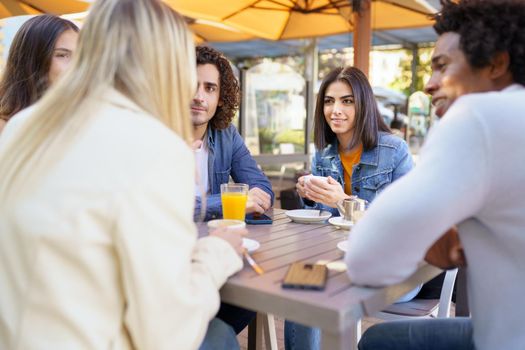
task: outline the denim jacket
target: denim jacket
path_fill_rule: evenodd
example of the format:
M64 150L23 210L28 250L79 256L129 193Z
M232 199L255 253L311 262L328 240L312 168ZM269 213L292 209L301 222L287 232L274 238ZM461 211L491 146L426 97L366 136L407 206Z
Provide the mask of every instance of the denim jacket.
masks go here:
M224 183L228 183L231 175L235 183L243 183L248 184L250 188L257 187L261 189L270 195L272 199L272 205L274 200L274 194L269 180L258 167L255 161L252 157L243 140L234 126L230 125L227 129L218 130L208 127L206 137L206 143L209 151L208 158L208 188L210 193L207 196L205 220L208 220L222 217L222 208L220 192L220 185ZM201 209L201 198L197 196L195 206L194 219L199 218Z
M354 165L352 173L352 194L371 203L378 194L391 183L408 172L413 166L412 158L407 145L401 138L385 132L379 132L379 138L378 145L372 149L368 150L363 150L359 164ZM312 163L311 171L313 175L326 176L330 176L340 183L344 189L345 184L343 168L338 149L338 141L329 145L320 152L316 151ZM339 215L337 209L329 207L319 203L315 203L311 201L305 200L306 206L313 206L317 208L330 211L335 216Z

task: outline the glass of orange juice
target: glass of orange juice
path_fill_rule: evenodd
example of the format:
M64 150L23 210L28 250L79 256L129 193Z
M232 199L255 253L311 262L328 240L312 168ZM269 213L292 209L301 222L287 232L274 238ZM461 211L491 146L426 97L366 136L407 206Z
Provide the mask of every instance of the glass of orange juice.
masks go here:
M247 202L249 186L246 184L241 184L237 183L235 184L221 184L221 196L223 216L224 219L240 220L243 221L245 220L246 203Z

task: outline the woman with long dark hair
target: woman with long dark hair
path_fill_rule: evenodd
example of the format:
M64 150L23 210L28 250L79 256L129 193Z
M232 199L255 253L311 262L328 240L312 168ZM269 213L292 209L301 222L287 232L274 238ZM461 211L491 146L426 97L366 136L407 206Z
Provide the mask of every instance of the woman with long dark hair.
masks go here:
M372 89L366 76L356 67L341 67L333 70L325 78L319 90L314 119L314 140L316 151L312 164L312 174L327 177L327 182L314 178L305 183L306 177L299 178L296 188L307 204L324 210L328 210L337 215L336 203L352 195L371 202L380 191L412 168L412 160L406 143L400 138L392 134L380 115Z
M326 181L314 177L307 181L305 176L299 178L296 187L306 206L329 211L338 216L337 203L354 195L369 202L373 201L377 194L394 181L408 172L413 165L407 144L400 138L392 134L380 115L372 89L365 74L356 67L339 67L330 72L322 82L318 95L314 119L314 141L316 150L311 169L313 175L327 177ZM285 346L287 350L296 349L320 349L320 330L287 321L285 325ZM420 286L401 298L398 302L410 301L419 291Z
M49 87L68 66L72 54L75 49L79 29L73 22L53 15L42 15L31 18L20 27L13 40L4 72L0 84L0 130L13 115L37 101Z

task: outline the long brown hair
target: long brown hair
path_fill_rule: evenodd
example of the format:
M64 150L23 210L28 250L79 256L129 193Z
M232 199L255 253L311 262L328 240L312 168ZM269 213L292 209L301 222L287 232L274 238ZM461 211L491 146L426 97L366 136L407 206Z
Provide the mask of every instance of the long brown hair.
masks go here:
M324 99L328 86L337 81L345 82L353 90L355 109L354 136L349 147L350 149L362 143L363 149L368 150L377 146L379 135L379 131L391 132L381 117L372 89L368 80L364 73L356 67L340 67L333 70L326 76L321 85L318 94L314 116L314 142L317 149L320 150L324 149L327 145L335 143L336 139L336 135L331 129L326 121L324 113Z
M71 67L64 74L34 106L14 135L6 139L0 150L0 211L12 207L13 202L21 198L60 160L86 127L97 115L93 112L100 104L100 98L110 89L115 89L127 97L153 118L157 119L189 143L192 138L192 129L189 106L196 87L195 46L184 19L161 0L99 0L93 3L80 35L77 49L71 63Z
M32 18L25 22L20 28L13 39L3 76L0 82L0 117L7 120L13 115L37 101L49 87L48 75L56 43L60 35L67 30L79 31L78 27L71 21L52 15L41 15Z

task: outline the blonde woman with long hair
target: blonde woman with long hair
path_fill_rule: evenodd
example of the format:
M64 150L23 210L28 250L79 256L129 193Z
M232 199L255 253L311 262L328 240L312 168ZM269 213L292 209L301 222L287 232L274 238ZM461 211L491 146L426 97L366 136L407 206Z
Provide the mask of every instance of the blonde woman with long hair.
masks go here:
M195 87L195 61L193 44L183 19L159 0L99 0L93 6L81 32L78 48L70 69L38 103L18 114L4 129L0 145L0 349L204 349L208 344L229 349L238 347L233 331L216 319L208 324L218 310L219 302L218 290L228 277L242 267L240 236L224 230L212 232L209 237L199 239L192 218L195 179L193 153L188 146L191 136L189 106Z

